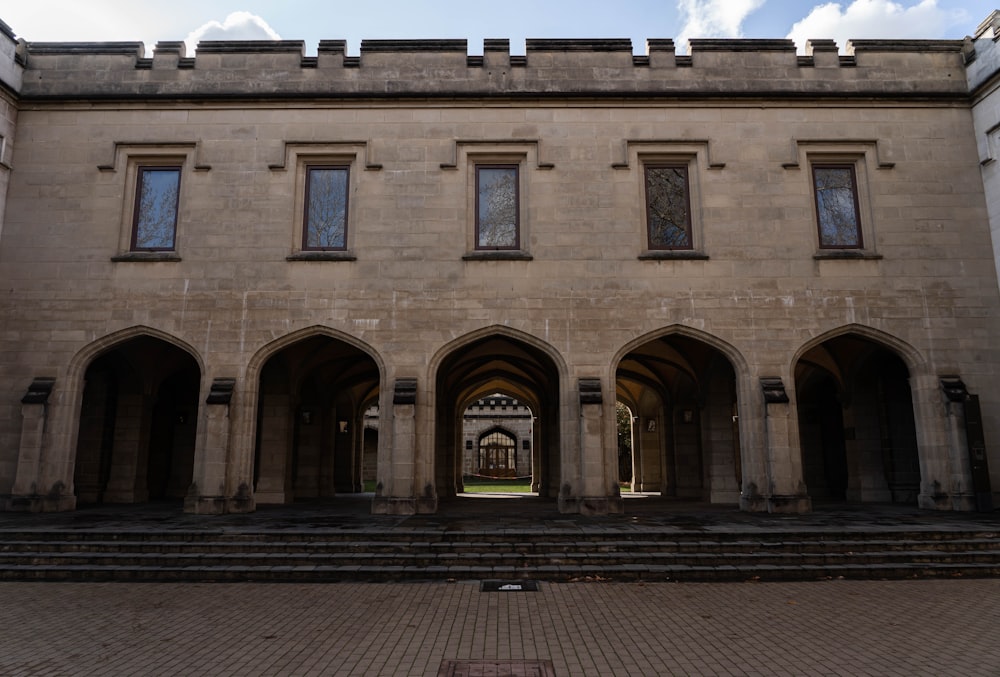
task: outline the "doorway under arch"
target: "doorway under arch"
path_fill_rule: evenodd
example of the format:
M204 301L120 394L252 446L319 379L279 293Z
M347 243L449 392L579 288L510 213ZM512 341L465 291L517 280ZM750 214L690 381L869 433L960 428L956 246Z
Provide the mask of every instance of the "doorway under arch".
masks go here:
M892 350L869 338L849 333L828 339L804 352L795 365L795 378L804 482L812 499L857 502L888 502L916 504L920 481L919 459L908 368L901 357Z
M345 493L361 493L376 474L371 466L377 458L379 367L371 356L352 344L325 334L313 334L287 345L269 357L260 369L254 468L255 499L258 504L290 503L298 499L326 498Z
M741 483L741 459L737 409L736 372L728 357L720 350L706 342L687 335L668 333L634 345L618 362L616 374L616 399L631 415L631 489L635 492L651 492L666 496L717 503L739 503Z
M75 492L79 503L141 503L152 500L182 500L192 482L198 417L201 371L194 357L178 346L154 336L139 335L112 346L94 358L85 370L74 472Z
M488 402L491 396L500 394L533 413L529 439L531 490L543 498L555 498L559 493L560 465L559 370L553 358L537 347L517 338L503 334L491 334L455 348L439 363L436 378L435 475L436 492L439 498L455 497L464 490L465 444L463 429L466 411L481 400ZM514 453L515 466L520 464Z

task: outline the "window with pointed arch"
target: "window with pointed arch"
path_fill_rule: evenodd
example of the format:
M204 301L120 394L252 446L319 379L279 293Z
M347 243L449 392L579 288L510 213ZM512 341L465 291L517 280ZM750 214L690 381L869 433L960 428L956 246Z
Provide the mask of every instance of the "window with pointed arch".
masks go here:
M495 429L483 435L479 440L479 474L496 477L512 477L516 475L517 466L516 451L516 440L511 434Z

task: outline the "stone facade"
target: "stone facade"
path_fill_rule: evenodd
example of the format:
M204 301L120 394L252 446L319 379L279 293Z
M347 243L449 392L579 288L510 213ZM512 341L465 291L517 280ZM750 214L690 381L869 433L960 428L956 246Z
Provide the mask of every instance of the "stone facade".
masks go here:
M140 43L17 43L8 29L0 37L3 210L0 237L0 493L8 510L65 510L85 502L180 498L196 514L254 510L255 505L358 491L375 457L375 513L431 512L461 487L464 411L480 398L503 391L532 410L532 485L567 512L620 512L615 401L632 410L635 488L768 511L808 511L813 500L901 501L942 510L974 507L962 392L979 398L994 488L1000 488L1000 301L962 41L855 41L842 56L831 41L811 42L804 57L784 40L693 40L691 56L677 56L671 40L650 40L645 57L621 40L528 40L525 56L511 55L506 40L486 40L482 56L468 55L465 41L364 41L359 58L346 55L341 41L323 41L312 58L300 42L202 43L190 58L181 43L159 43L149 59ZM176 177L175 230L167 247L137 247L138 186L153 169ZM343 177L342 244L310 247L308 183L315 167ZM503 212L517 232L507 247L483 247L482 168L514 178ZM817 169L852 180L832 193L854 203L825 213ZM853 241L830 244L816 220L851 212ZM660 201L672 219L683 213L680 247L659 241ZM676 201L651 176L682 190ZM377 425L364 417L377 404Z
M515 398L508 397L500 393L494 393L473 403L467 408L463 418L464 455L463 474L468 476L479 475L501 477L532 477L537 476L532 467L533 414L529 408ZM491 442L495 447L498 439L502 444L494 451L507 458L491 459L487 449Z
M1000 73L1000 49L996 42L1000 37L1000 11L994 11L978 28L975 35L966 46L967 74L973 101L972 109L979 157L986 191L995 260L1000 274L1000 168L997 161L1000 150Z

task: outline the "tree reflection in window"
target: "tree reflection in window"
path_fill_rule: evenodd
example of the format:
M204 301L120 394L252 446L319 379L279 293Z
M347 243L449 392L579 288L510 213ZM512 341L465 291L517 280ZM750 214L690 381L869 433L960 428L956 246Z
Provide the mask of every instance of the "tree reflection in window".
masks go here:
M646 165L646 196L648 239L650 249L692 249L688 173L686 165Z
M132 249L146 251L169 251L174 249L179 199L180 167L167 167L142 167L138 168L135 212L134 217Z
M476 216L476 249L517 249L519 245L518 165L495 165L493 166L477 166L476 171L477 193Z
M310 250L342 250L346 248L347 213L349 177L349 168L345 166L314 166L308 168L305 201L306 206L303 249Z
M820 248L862 248L862 240L858 215L857 188L854 165L813 165L813 174L820 244Z

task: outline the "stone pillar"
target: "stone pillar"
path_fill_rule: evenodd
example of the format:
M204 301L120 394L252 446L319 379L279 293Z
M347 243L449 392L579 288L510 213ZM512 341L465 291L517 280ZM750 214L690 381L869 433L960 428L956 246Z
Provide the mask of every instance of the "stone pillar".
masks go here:
M248 512L254 509L253 497L248 490L240 491L227 488L227 472L230 453L230 406L236 378L215 378L212 383L206 401L204 413L200 416L192 483L185 498L184 511L197 514L222 514L228 512Z
M945 419L948 443L951 459L951 471L950 492L952 496L952 510L972 511L977 509L974 484L972 480L972 470L968 450L969 446L967 437L965 404L969 396L967 389L963 381L958 376L946 376L940 378L941 389L945 397Z
M600 378L580 378L579 386L580 419L579 440L580 444L578 486L568 495L561 491L559 497L559 508L561 512L597 515L622 512L623 506L617 483L617 444L607 444L605 438L615 430L605 430L604 419L604 404Z
M712 383L712 394L702 410L700 418L704 457L708 467L709 499L710 503L737 503L739 498L738 480L734 470L736 463L734 456L733 416L731 394L728 388L723 389L720 380L716 379Z
M787 395L781 378L760 378L764 401L764 416L768 479L766 498L768 513L802 513L811 511L811 502L802 478L801 452L799 445L796 413Z
M417 380L410 378L396 379L393 393L392 412L390 425L392 433L387 444L380 439L377 488L372 508L373 514L411 515L417 513L434 513L437 509L437 495L433 484L428 482L420 497L414 496L414 485L417 456L416 408Z
M288 466L291 453L292 435L292 416L291 399L287 393L276 394L260 393L263 422L259 433L261 437L257 442L260 450L256 489L253 493L256 504L282 504L291 502L292 497L288 482ZM257 412L251 412L255 417Z
M930 373L911 375L910 381L917 438L921 479L917 505L924 509L941 510L954 509L952 498L955 491L961 492L961 488L953 486L953 467L962 468L959 457L967 454L966 450L957 448L962 436L949 434L947 413L939 379Z
M846 500L854 502L892 502L892 496L885 473L880 424L878 414L879 405L874 389L865 389L856 393L849 406L843 409L843 415L845 434L845 452L848 470L848 484L846 492Z
M635 451L633 465L634 482L632 489L643 492L660 492L665 495L674 493L675 484L671 482L669 487L664 474L665 455L664 440L664 417L662 416L664 404L660 399L647 394L642 397L637 405L637 419L633 425L634 433Z
M5 509L15 511L52 511L71 510L75 508L75 496L68 492L66 483L59 483L45 491L41 475L48 410L48 400L55 383L55 378L35 378L21 401L22 405L22 421L17 468L11 494L6 502Z
M151 419L151 396L144 392L134 391L120 394L118 399L110 474L104 497L106 503L131 503L144 502L149 498L145 474Z

